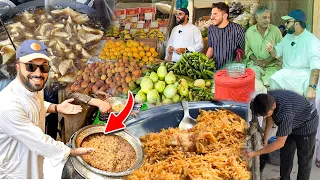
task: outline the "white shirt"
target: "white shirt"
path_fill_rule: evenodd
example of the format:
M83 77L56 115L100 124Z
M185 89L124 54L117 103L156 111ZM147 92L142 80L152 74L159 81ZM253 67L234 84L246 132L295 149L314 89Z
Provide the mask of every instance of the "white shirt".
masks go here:
M270 89L282 89L291 90L305 96L309 85L310 74L313 69L320 69L320 42L318 38L308 31L304 30L298 37L293 34L287 34L282 40L282 41L275 46L275 49L278 57L282 56L283 62L282 69L278 71L269 78ZM318 89L317 91L317 97L319 94Z
M174 49L181 48L186 48L191 52L198 52L202 51L204 45L203 44L203 39L200 31L199 28L191 23L187 23L186 25L182 26L181 24L173 28L169 39L166 54L166 58L164 59L168 59L169 54L168 49L171 45ZM176 61L180 60L181 56L182 55L176 54L178 53L173 52L172 59L172 61Z
M306 69L310 71L313 69L320 69L320 42L318 38L308 31L304 30L298 37L293 34L288 34L275 46L277 57L283 56L283 63L282 67L285 69Z
M45 113L50 104L51 103L43 102L43 91L35 93L28 90L23 86L17 78L4 89L0 93L0 97L1 101L0 106L0 178L3 179L9 178L16 179L43 178L43 156L51 158L51 164L57 164L68 157L70 153L70 148L66 146L61 142L56 141L49 136L43 133L45 121L44 116L40 116L41 112ZM44 111L40 111L41 107L41 103L44 107Z

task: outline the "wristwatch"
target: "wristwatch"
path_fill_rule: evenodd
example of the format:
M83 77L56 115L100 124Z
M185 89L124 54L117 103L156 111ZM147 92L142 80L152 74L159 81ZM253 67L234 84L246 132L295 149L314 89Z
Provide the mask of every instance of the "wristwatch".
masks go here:
M317 84L312 84L314 85L309 85L309 87L313 88L315 91L317 87Z

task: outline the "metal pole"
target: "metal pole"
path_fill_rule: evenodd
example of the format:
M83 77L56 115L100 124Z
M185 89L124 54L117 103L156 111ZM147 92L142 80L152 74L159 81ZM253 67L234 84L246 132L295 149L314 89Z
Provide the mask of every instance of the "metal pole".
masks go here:
M0 15L0 20L1 24L4 28L9 38L9 39L13 46L16 52L16 48L13 42L9 33L6 28L4 23L3 22L1 18L1 17Z

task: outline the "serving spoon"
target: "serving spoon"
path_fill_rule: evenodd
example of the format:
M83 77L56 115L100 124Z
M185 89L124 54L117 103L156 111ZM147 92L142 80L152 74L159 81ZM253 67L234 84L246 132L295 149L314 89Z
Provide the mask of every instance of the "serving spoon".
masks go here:
M182 120L179 124L179 129L184 130L190 129L191 128L197 123L196 119L192 118L189 113L188 102L189 101L183 101L181 102L183 107L184 112L184 116Z

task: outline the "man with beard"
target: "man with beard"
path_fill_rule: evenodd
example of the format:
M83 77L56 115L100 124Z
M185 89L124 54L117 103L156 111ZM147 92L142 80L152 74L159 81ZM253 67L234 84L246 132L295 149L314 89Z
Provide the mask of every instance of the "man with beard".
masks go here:
M189 22L189 12L188 10L184 8L179 8L181 9L177 10L175 14L178 25L172 29L172 30L168 43L166 57L165 59L169 60L176 61L180 60L181 56L183 53L194 52L200 52L203 48L203 41L201 33L198 27Z
M235 60L236 59L237 51L238 49L244 50L245 44L245 29L238 24L233 23L228 20L229 10L229 6L222 2L217 3L213 3L212 8L211 16L212 24L208 30L208 49L206 54L208 58L214 57L215 61L215 65L217 70L222 69L226 64Z
M320 63L320 42L318 38L308 31L306 29L306 17L303 11L299 10L292 10L287 16L283 16L282 19L286 21L287 35L283 38L281 42L274 47L272 40L266 46L266 50L270 52L271 56L276 58L283 57L282 69L278 71L270 77L270 89L285 89L294 91L301 95L303 95L310 99L314 99L316 96L316 92L319 75Z
M0 92L0 100L1 98L0 108L0 178L4 179L8 178L19 179L43 178L43 156L50 158L52 165L56 165L69 156L76 156L90 153L95 149L89 148L82 148L72 149L60 142L55 141L49 136L43 133L45 124L44 118L46 113L53 113L76 114L82 111L81 106L70 104L74 99L69 99L58 105L48 103L43 101L43 89L48 78L48 73L50 69L47 47L42 42L34 40L27 40L20 45L16 52L16 61L17 77L7 87Z
M268 51L266 51L264 47L272 40L276 43L280 42L282 38L282 35L278 27L270 24L270 20L271 14L269 9L265 6L261 6L256 9L255 16L257 23L256 25L252 26L247 30L245 38L245 49L246 61L247 67L253 69L255 72L255 88L256 92L265 93L267 92L267 88L270 76L272 75L281 68L280 62L276 59L270 55Z

